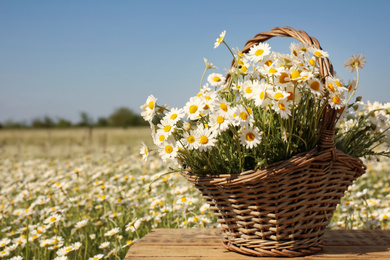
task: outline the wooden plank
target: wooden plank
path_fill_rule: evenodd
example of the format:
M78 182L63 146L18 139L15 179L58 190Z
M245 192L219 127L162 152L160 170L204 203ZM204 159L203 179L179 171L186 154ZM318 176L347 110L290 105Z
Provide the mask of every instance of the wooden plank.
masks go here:
M253 257L226 250L222 245L221 240L220 229L211 229L197 228L195 229L157 229L153 230L130 248L124 260L137 259L213 259L230 260L253 259ZM303 257L300 258L317 260L324 259L390 259L390 230L384 231L362 230L340 230L336 231L326 231L324 238L326 245L322 251L314 255ZM281 258L261 257L261 259L279 259Z

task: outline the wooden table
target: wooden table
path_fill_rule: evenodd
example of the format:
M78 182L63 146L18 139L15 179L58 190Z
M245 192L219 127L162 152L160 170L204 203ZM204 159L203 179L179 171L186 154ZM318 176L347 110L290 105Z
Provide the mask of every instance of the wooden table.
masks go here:
M137 259L198 259L229 260L254 259L254 257L228 251L222 246L219 229L194 228L196 229L155 229L141 239L134 245L129 250L124 260ZM322 259L383 259L390 260L390 230L333 230L325 232L324 239L326 244L323 250L317 254L300 258L317 260ZM282 258L260 257L259 259L280 259Z

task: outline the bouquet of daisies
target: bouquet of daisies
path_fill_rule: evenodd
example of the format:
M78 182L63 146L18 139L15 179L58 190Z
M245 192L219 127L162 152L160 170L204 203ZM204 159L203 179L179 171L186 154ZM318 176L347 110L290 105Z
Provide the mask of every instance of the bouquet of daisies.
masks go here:
M148 97L145 104L141 106L143 118L150 123L153 139L159 153L164 160L177 160L180 165L199 175L236 174L246 170L263 168L275 162L291 158L293 155L313 149L318 145L324 109L329 105L333 109L338 111L336 141L336 146L344 152L357 157L381 155L389 155L388 145L378 153L375 147L380 143L389 143L388 127L389 117L388 105L377 110L368 111L360 102L360 96L351 105L349 102L357 89L358 78L345 84L341 77L335 76L322 79L319 66L321 59L328 58L328 53L304 43L291 43L289 54L273 52L267 43L260 43L252 47L246 54L230 48L225 41L225 31L214 43L214 49L224 43L233 57L233 64L226 76L219 73L210 73L207 77L207 82L203 82L206 73L211 69L218 69L205 58L206 69L203 74L199 92L188 100L183 108L171 108L157 104L157 100L152 94ZM360 55L351 57L345 64L348 70L357 71L365 66L365 58ZM151 149L143 144L141 153L146 161ZM379 125L371 122L373 114L383 123ZM347 115L351 109L352 116ZM361 146L355 151L355 146Z

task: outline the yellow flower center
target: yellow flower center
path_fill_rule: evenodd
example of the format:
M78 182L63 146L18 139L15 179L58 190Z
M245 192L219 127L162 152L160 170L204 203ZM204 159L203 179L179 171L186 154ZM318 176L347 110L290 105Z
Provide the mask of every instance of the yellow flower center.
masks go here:
M333 84L329 83L328 86L329 89L334 92L335 90L335 86L334 88Z
M165 136L164 135L160 135L159 137L159 141L161 141L161 142L165 140Z
M250 132L249 131L246 135L246 140L248 141L252 141L256 138L255 137L254 133Z
M342 85L340 81L336 80L335 79L335 83L338 87L342 87Z
M244 62L241 60L239 60L238 63L240 65L244 65Z
M177 114L172 114L170 118L172 120L176 119L177 118Z
M171 126L170 125L166 125L164 128L165 133L166 132L169 132L171 130Z
M249 94L252 93L252 86L251 88L250 86L246 88L245 92Z
M280 77L279 78L279 82L282 83L287 83L289 82L285 79L288 78L288 74L286 73L281 73Z
M272 60L267 60L264 64L269 67L270 66L272 65Z
M282 93L278 92L274 95L275 100L276 99L280 99L284 97L284 95Z
M263 54L264 50L260 49L259 49L255 51L255 56L259 56Z
M285 110L285 105L283 103L279 103L278 106L281 110Z
M221 103L220 106L221 109L226 112L228 109L227 105L225 103Z
M205 136L201 136L200 139L200 143L203 144L207 144L208 142L208 138Z
M221 80L221 78L217 76L216 75L213 79L214 82L220 82Z
M67 247L65 251L68 252L72 251L72 248L70 246L68 249Z
M189 107L189 111L192 115L193 114L198 110L198 106L194 105L192 105Z
M50 222L53 222L57 220L57 218L55 217L51 217L50 220Z
M267 95L268 94L264 91L260 93L260 99L263 100L264 100Z
M294 56L298 56L297 52L295 51L297 50L293 50L292 52Z
M336 104L340 103L340 98L338 96L334 96L332 99L332 101Z
M271 70L270 68L268 72L271 73L277 73L277 70L275 68L271 68Z
M244 112L241 112L240 114L240 118L244 120L246 120L248 116L248 114Z
M148 150L146 146L144 149L145 156L146 155L148 154Z
M357 61L352 62L351 65L353 67L358 67L360 64L360 62L356 60Z
M314 55L318 57L322 57L324 55L320 52L316 51L315 53L314 51Z
M190 143L194 143L195 141L195 137L193 136L188 136L187 138L187 142Z
M317 81L312 81L314 82L310 83L310 87L312 90L319 91L320 87L320 83Z
M209 105L207 103L203 108L203 110L208 110L209 109Z
M246 72L247 71L247 67L246 66L242 66L240 70L243 72Z
M310 59L309 62L312 66L315 66L316 65L316 61L314 59Z
M294 70L291 75L292 80L293 79L296 79L300 77L301 76L299 71L295 70Z
M218 116L216 120L218 124L222 124L225 120L223 116Z
M165 148L165 152L169 154L170 153L172 153L173 149L174 148L170 145L167 145Z
M249 107L247 107L247 110L249 114L252 114L252 109Z
M218 40L217 42L220 43L222 42L224 38L223 37L222 35Z
M148 106L150 109L154 109L155 104L154 101L150 101L148 104Z

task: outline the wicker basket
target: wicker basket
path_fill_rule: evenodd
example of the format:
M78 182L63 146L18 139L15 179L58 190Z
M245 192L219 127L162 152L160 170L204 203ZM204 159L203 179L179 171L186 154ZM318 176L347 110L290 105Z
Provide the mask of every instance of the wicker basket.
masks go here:
M199 177L187 172L182 172L183 176L190 182L195 184L211 207L217 217L223 232L223 243L226 249L249 255L270 257L279 256L291 257L312 254L318 251L323 247L322 236L336 207L347 188L354 180L365 172L365 166L359 159L353 158L336 149L334 145L335 121L337 112L328 106L324 112L320 140L318 146L310 151L299 154L285 161L275 163L264 169L253 171L248 171L235 175L224 175ZM258 34L247 42L242 52L248 52L252 46L265 41L275 36L292 37L321 49L317 40L308 36L305 32L295 30L289 27L277 27L268 32ZM322 59L320 66L323 79L328 76L333 74L332 66L328 59Z

